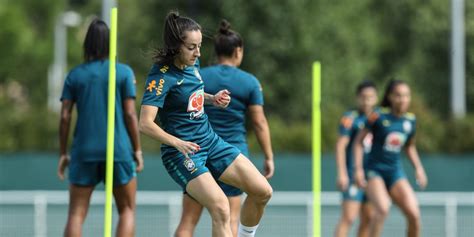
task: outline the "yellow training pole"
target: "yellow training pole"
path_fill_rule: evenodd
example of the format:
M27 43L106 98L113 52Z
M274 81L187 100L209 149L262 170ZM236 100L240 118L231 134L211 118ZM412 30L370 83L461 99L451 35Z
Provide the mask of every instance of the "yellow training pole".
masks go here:
M321 97L321 66L320 62L313 62L312 99L312 179L313 201L313 237L321 237L321 113L320 109Z
M108 99L107 122L107 139L106 162L106 182L105 187L106 193L105 208L104 237L111 237L112 233L112 200L113 182L114 148L115 106L116 82L116 54L117 32L117 8L112 8L111 11L110 32L109 59L109 82Z

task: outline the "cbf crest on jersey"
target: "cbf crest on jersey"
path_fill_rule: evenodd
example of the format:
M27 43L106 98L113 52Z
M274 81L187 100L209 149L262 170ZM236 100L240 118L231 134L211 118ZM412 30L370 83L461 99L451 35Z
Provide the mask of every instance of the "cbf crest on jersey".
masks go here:
M405 134L400 132L391 132L386 138L384 146L385 150L392 152L400 152L402 148L405 143L406 139L407 138Z
M203 83L202 78L200 74L198 69L196 68L194 68L194 72L195 76L199 79L200 83Z
M194 119L199 118L204 114L204 89L200 89L194 92L193 92L189 98L188 103L187 112L190 112L190 119Z
M410 133L412 130L413 129L412 126L411 122L407 120L406 119L403 123L403 129L405 133Z
M363 142L364 153L368 154L371 151L373 142L373 134L371 133L369 133L364 137Z

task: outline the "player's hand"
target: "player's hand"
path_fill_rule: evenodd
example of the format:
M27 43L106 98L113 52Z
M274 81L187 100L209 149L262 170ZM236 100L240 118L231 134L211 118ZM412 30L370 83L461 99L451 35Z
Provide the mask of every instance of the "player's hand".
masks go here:
M200 150L200 146L197 144L192 142L184 141L180 139L177 139L174 144L173 146L179 151L187 158L189 158L190 153L192 155Z
M340 174L339 176L338 174L337 181L337 186L340 191L344 191L347 190L349 183L349 179L347 175L348 174Z
M231 100L230 93L229 91L225 89L218 92L214 95L213 105L217 107L226 108L229 104Z
M359 188L365 188L367 182L366 181L364 173L362 169L356 169L354 175L355 180L356 184Z
M425 172L423 168L418 168L420 169L416 169L415 172L416 182L418 185L422 190L425 189L428 183L428 180Z
M265 159L264 164L264 177L267 179L269 179L273 177L274 173L274 160L272 159Z
M64 154L62 156L61 154L58 165L57 174L60 180L64 180L65 178L64 174L66 167L68 167L69 162L70 160L68 155Z
M142 151L135 151L134 154L134 159L136 163L136 172L141 172L144 168L144 163Z

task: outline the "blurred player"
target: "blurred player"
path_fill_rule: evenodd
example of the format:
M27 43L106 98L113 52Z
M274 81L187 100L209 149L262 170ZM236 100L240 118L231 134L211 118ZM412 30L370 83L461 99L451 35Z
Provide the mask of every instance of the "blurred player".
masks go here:
M212 237L228 237L232 236L230 224L230 207L226 196L214 179L240 188L248 195L242 208L241 217L241 223L246 226L246 234L241 236L253 236L260 220L263 215L264 209L272 194L272 188L266 179L257 169L238 149L221 139L212 129L204 110L204 104L211 104L221 107L225 107L231 102L228 90L222 90L213 95L204 92L204 84L200 75L199 66L200 49L202 40L201 27L192 19L180 16L175 12L170 12L165 19L163 38L164 46L155 56L156 61L149 73L143 98L140 117L140 131L162 143L162 161L169 174L188 194L202 205L207 208L212 218ZM161 126L154 122L158 117Z
M58 175L60 179L64 179L64 170L69 165L70 196L68 218L64 236L82 236L82 225L87 214L91 195L98 182L105 181L105 169L107 122L107 105L109 60L109 30L106 24L100 20L94 20L90 25L84 43L84 54L85 62L70 71L65 81L61 99L62 103L60 129L60 158L58 168ZM117 63L117 84L115 120L114 173L114 188L113 192L119 215L119 219L116 236L134 236L135 222L136 171L140 172L143 168L143 161L139 137L138 125L135 107L135 94L134 75L132 69L124 64ZM71 159L69 160L67 149L67 143L73 106L76 103L78 116L71 149Z
M343 201L341 217L335 231L335 236L340 237L347 236L350 229L353 223L360 214L360 223L358 231L358 236L368 236L370 219L372 215L371 207L363 190L358 188L354 181L354 169L352 151L353 144L357 134L360 130L364 128L368 115L371 114L377 102L377 92L374 84L369 81L365 81L357 86L356 94L358 106L356 110L351 110L345 113L341 119L339 127L339 136L336 147L337 177L337 186L342 192ZM371 148L372 142L372 134L368 133L364 140L364 162L366 159L367 155Z
M365 128L357 135L354 146L356 182L360 188L366 186L367 195L374 208L375 215L371 223L370 236L381 236L384 221L388 214L392 199L405 215L408 227L407 236L411 237L420 236L421 223L419 206L414 191L407 180L401 164L401 152L403 148L415 169L416 182L423 190L427 184L427 178L416 148L415 142L416 122L415 115L407 112L411 98L409 86L404 81L392 80L388 85L381 105L385 108L378 112L373 112L368 118ZM373 135L373 145L367 163L364 176L364 169L362 165L363 149L363 138L371 131Z
M227 21L223 20L214 39L215 52L218 58L218 65L213 66L202 69L201 73L204 83L205 93L214 94L221 90L226 89L230 91L233 99L227 108L223 109L212 106L205 106L206 112L213 129L217 134L227 142L239 149L244 156L249 156L246 138L245 117L246 111L249 114L258 140L265 155L264 174L267 179L273 176L274 169L273 154L271 144L269 129L263 108L263 94L258 80L252 75L239 69L243 56L243 41L238 33L230 29L230 25ZM191 237L202 213L203 206L186 194L183 195L183 203L182 216L175 235L177 237ZM218 183L228 198L230 206L231 221L231 225L233 236L237 236L242 191L234 187L218 181Z

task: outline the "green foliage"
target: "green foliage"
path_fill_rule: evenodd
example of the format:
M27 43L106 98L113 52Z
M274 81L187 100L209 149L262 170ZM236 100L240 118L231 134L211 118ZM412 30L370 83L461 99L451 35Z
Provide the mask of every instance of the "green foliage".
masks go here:
M474 140L472 136L474 133L474 116L471 115L461 120L452 119L447 123L446 128L446 136L450 140L445 141L442 145L443 150L449 152L456 153L460 153L464 151L472 151L474 144Z
M119 1L119 21L118 52L119 60L132 66L136 74L138 94L142 94L147 73L152 63L150 53L153 48L160 46L163 20L168 11L174 9L197 20L202 25L204 34L201 62L204 67L215 61L211 38L220 20L224 18L230 21L234 29L241 33L245 43L245 55L242 68L256 75L262 83L265 96L265 107L271 128L274 148L278 151L309 151L311 146L311 65L314 60L322 61L322 130L323 152L333 151L337 136L337 127L340 117L344 111L354 106L354 88L362 79L369 78L376 82L381 98L386 81L394 76L406 80L412 88L413 96L412 110L417 115L418 127L417 139L420 150L428 152L458 152L473 151L474 132L467 133L473 120L472 114L463 120L454 120L449 117L450 39L450 1L438 0L428 1L412 1L408 0L390 1L363 0L355 1L299 0L278 2L267 0L254 1L244 0L225 1L207 0L166 0L160 1L142 0L138 1ZM0 122L0 150L57 149L57 115L45 109L47 68L52 61L53 33L55 19L63 10L76 10L83 16L84 21L80 27L68 30L68 56L69 68L82 62L82 42L90 20L101 13L101 1L83 0L58 1L54 0L0 0L0 87L0 107L3 118ZM466 1L466 75L468 111L474 111L474 44L470 43L474 41L474 1ZM19 83L23 99L19 99L8 92L12 82ZM159 150L158 143L148 138L143 138L145 149ZM255 139L250 131L249 136L252 149L259 149ZM136 104L142 99L138 95Z

